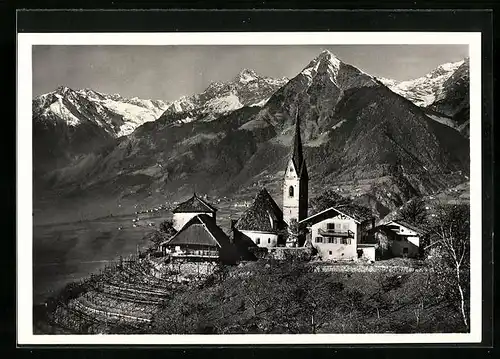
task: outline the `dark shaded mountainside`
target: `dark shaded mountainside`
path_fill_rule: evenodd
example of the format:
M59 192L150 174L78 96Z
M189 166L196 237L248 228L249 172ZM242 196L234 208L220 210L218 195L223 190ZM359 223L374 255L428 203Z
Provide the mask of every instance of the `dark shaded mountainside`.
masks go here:
M260 186L266 186L280 205L282 176L290 150L295 118L300 118L306 160L309 174L311 196L326 187L332 187L383 215L415 195L432 193L464 181L469 169L469 142L456 130L432 120L419 107L391 91L375 78L340 60L325 50L300 73L275 92L264 106L242 107L210 121L193 120L187 123L179 122L179 114L166 112L156 121L143 124L127 137L122 137L64 166L35 177L35 206L44 207L67 201L77 206L86 203L118 203L159 202L182 199L194 190L214 196L232 196L239 199L252 199Z

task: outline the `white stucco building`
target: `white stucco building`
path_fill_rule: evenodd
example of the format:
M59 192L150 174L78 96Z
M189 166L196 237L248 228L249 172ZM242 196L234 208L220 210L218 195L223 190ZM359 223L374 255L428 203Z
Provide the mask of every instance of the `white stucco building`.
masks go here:
M396 235L391 238L390 249L391 252L394 257L410 257L414 258L420 256L420 238L422 234L422 230L407 222L402 220L397 220L386 223L384 226L392 231Z
M352 260L364 257L372 258L371 249L367 249L365 255L362 247L358 248L358 243L361 243L362 228L368 223L372 223L372 218L353 213L346 205L341 209L331 207L320 212L305 219L300 222L305 225L308 231L308 239L313 247L317 249L320 256L323 260Z

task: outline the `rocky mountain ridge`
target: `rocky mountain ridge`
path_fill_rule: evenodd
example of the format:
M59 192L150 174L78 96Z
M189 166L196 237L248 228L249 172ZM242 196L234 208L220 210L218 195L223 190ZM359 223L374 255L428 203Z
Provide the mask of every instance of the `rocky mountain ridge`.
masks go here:
M188 97L183 97L169 105L159 119L167 119L167 121L178 124L190 122L196 120L211 121L222 115L226 114L246 106L263 106L272 94L287 82L288 78L279 78L277 79L259 75L254 70L244 69L230 81L226 82L212 82L202 93L193 95Z
M470 107L469 102L469 58L460 61L442 64L424 76L415 79L404 81L400 81L384 78L378 79L387 86L394 92L408 99L418 106L424 108L429 117L439 122L456 129L468 138L469 134L469 111Z
M70 198L89 203L100 197L100 203L133 203L159 202L179 200L194 190L217 197L225 196L237 200L252 199L257 191L264 185L280 204L282 178L290 150L295 119L299 117L310 181L311 197L320 190L330 187L383 215L416 195L429 194L463 182L469 171L468 141L455 130L431 119L422 108L395 93L374 77L342 61L330 52L324 50L294 77L269 94L266 103L255 107L255 102L263 97L247 99L247 105L213 116L209 121L201 109L191 121L179 121L189 111L168 109L155 121L144 123L133 132L68 165L44 174L44 193L57 192L60 198ZM247 70L238 75L242 88L256 80ZM209 92L227 93L216 89L222 86L212 85Z

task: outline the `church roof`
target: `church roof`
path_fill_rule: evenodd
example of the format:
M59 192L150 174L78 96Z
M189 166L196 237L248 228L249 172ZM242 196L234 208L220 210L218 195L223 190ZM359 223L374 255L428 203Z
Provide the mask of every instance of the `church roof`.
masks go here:
M173 213L192 212L213 213L217 211L217 209L199 197L195 193L191 198L184 202L180 204L172 211Z
M304 157L303 154L303 150L301 138L300 133L300 122L297 114L296 123L294 141L292 152L292 160L299 176L300 177L308 178L308 175Z
M164 243L167 245L198 245L215 246L221 248L230 245L230 239L216 223L212 216L201 214L192 218L169 240Z
M273 199L266 189L262 188L256 196L251 206L247 209L236 223L235 228L239 230L274 232L282 226L283 218L283 214L280 208ZM276 222L276 226L272 225Z

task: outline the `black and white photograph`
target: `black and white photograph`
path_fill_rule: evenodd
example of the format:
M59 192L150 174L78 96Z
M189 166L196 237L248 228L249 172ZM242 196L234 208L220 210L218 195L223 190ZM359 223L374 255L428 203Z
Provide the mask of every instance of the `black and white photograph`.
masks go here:
M292 342L351 343L366 337L367 342L417 341L426 342L480 341L481 315L481 271L480 38L478 34L332 33L263 36L199 35L181 34L84 35L72 34L19 35L19 86L26 86L19 103L19 132L26 130L20 154L28 160L23 166L27 212L32 212L21 227L26 235L18 243L20 307L19 324L33 342L70 343L132 343L139 334L141 343L177 343L224 342L229 334L238 343L254 337L257 342Z

